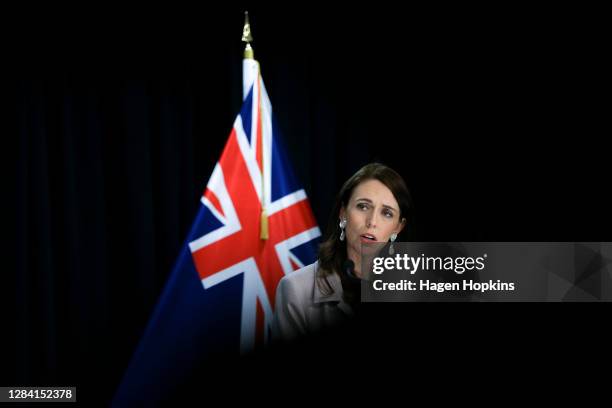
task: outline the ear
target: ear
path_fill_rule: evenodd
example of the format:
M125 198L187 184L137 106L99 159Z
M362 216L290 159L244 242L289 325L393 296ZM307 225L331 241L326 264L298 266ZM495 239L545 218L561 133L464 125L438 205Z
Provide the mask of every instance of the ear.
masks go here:
M340 210L339 214L339 218L340 220L346 218L346 211L344 207L341 207Z
M404 228L406 224L406 218L402 218L399 224L398 229L396 233L399 234Z

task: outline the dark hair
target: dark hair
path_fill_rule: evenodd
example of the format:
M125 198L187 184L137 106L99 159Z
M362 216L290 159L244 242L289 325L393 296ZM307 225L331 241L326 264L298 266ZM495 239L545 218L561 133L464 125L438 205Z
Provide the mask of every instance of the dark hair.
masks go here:
M391 191L399 206L400 218L408 219L408 215L412 207L412 200L404 179L394 170L380 163L370 163L360 169L344 183L337 196L335 204L331 212L325 235L318 252L318 260L319 266L323 273L323 277L337 271L343 277L342 269L347 257L346 240L342 241L339 239L340 229L338 225L341 207L346 207L355 188L362 182L374 179L380 181Z

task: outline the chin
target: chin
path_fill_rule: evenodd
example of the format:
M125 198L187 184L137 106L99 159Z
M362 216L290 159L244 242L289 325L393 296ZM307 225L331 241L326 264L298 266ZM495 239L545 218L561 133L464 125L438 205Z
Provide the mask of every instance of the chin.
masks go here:
M385 243L383 242L372 241L372 242L363 243L366 244L362 246L360 242L360 253L367 256L373 255L377 253L384 247Z

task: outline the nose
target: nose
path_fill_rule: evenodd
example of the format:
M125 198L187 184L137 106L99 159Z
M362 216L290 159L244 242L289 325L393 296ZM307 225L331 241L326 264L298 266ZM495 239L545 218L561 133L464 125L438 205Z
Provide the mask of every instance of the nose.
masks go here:
M377 224L377 217L375 212L371 212L373 213L370 213L366 220L366 224L367 228L376 228Z

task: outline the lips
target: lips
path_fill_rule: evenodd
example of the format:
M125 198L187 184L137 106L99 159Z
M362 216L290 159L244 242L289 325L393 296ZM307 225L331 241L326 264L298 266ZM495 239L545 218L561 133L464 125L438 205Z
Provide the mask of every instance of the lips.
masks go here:
M362 241L367 243L376 242L377 240L376 236L372 234L361 234L360 237Z

